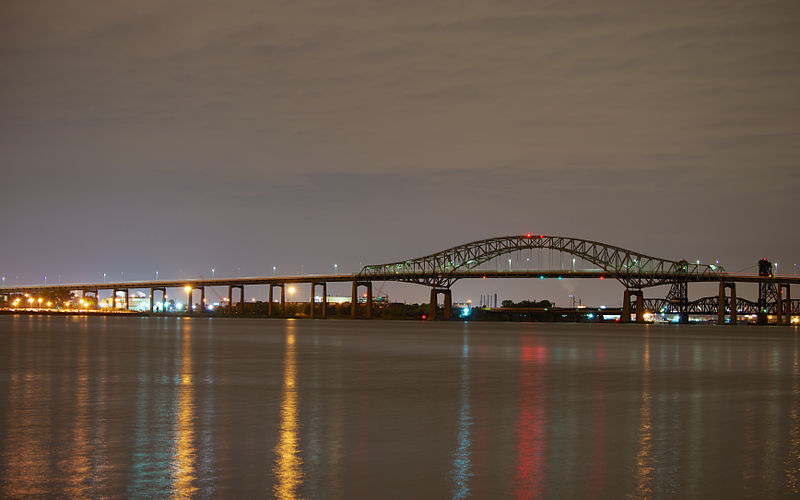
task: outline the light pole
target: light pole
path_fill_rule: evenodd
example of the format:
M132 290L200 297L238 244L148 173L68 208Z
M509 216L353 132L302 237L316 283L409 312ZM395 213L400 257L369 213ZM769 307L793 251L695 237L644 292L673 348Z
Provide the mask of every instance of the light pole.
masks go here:
M156 279L157 281L159 278L159 271L157 270L155 271Z
M44 283L46 286L47 282L47 278L45 274L44 276Z
M103 273L103 281L105 284L106 280L106 273Z
M273 265L272 268L273 272L273 276L277 275L276 274L277 266Z
M510 257L508 260L509 272L513 271L512 270L512 260Z
M212 279L215 279L215 270L212 266L211 270L212 274Z
M300 266L301 273L299 274L303 275L304 273L304 266L302 263Z
M338 264L334 264L334 272L335 270L334 274L337 274L338 272Z

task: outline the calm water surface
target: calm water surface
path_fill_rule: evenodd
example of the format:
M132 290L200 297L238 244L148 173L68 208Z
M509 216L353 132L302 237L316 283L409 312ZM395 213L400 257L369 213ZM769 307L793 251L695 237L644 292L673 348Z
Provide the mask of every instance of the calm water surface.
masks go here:
M282 320L0 316L0 496L222 497L335 498L614 498L683 497L687 498L788 497L800 494L800 353L796 328L516 324Z

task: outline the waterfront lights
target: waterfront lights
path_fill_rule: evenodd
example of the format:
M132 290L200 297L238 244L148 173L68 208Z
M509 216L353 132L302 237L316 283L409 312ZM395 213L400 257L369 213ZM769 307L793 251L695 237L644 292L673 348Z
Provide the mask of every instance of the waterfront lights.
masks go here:
M288 293L290 294L294 294L296 292L296 288L294 286L290 286L288 289Z
M188 285L187 285L184 288L185 292L189 293L190 291L191 293L192 287Z

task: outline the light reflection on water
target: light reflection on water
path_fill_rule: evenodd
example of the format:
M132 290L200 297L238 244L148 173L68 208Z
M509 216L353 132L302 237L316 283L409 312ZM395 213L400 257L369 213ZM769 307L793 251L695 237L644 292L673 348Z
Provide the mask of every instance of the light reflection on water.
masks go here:
M789 439L790 446L788 455L784 463L785 467L785 485L787 490L796 494L800 494L800 360L798 350L798 339L794 338L794 343L792 369L792 387L790 412Z
M303 462L299 452L299 433L300 427L298 421L298 393L296 385L297 370L296 359L295 332L295 321L287 323L286 342L284 364L284 375L280 411L280 439L275 449L276 456L275 465L273 471L278 483L274 486L274 493L277 498L284 499L290 499L299 498L298 492L303 476L302 466Z
M650 390L650 363L649 332L645 332L642 373L641 372L642 387L639 428L638 429L638 451L636 459L636 467L637 485L636 492L633 498L649 498L653 495L652 484L653 478L652 449L651 395Z
M175 442L173 456L172 474L173 480L172 489L176 498L191 498L196 494L198 489L195 485L195 473L196 451L194 446L195 432L194 428L195 410L193 399L192 342L191 326L187 321L183 326L183 333L181 337L181 366L179 374L179 386L178 405L174 427L175 431Z
M683 498L791 497L800 494L800 354L796 328L648 326L445 323L124 318L48 318L0 316L0 497L150 497L406 498L410 497Z
M470 494L469 482L473 476L470 453L470 429L472 425L472 419L469 395L470 389L469 380L469 353L468 334L464 331L462 350L460 400L460 405L457 424L457 448L453 454L453 463L451 473L454 483L452 497L458 499L467 498Z
M513 483L513 495L517 498L538 498L545 492L546 482L545 456L547 445L547 412L545 406L547 399L546 382L546 366L549 354L547 347L538 344L536 338L526 335L521 337L521 345L519 351L521 367L519 371L519 397L516 427L517 458ZM560 356L560 349L555 355Z

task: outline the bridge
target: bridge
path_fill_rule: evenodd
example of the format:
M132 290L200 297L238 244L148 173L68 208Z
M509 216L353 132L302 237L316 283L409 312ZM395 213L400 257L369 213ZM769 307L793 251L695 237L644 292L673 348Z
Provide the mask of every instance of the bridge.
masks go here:
M124 294L123 310L128 310L130 290L149 290L150 311L154 311L155 293L160 292L163 300L170 288L182 288L186 293L189 312L193 312L193 294L199 291L202 312L206 287L228 287L228 313L234 314L234 289L239 291L239 313L244 311L244 286L268 286L268 316L286 315L286 286L294 284L309 284L311 289L310 317L316 317L315 293L318 287L322 289L321 318L326 318L327 288L328 283L352 282L351 317L356 318L360 309L357 298L360 287L366 288L365 317L372 318L372 283L377 282L405 282L430 287L430 319L436 319L439 296L444 296L444 319L449 319L452 302L451 286L462 279L614 279L624 286L621 321L628 322L633 314L638 322L644 321L644 312L678 314L680 322L688 322L689 314L717 314L719 324L736 323L738 315L757 314L760 323L766 323L769 315L774 316L777 324L790 324L792 315L800 314L800 301L791 299L791 285L800 283L800 276L775 276L770 263L764 259L759 263L759 274L730 274L722 266L659 258L600 242L577 238L529 233L474 241L422 257L382 264L368 265L355 274L326 274L262 277L245 277L210 279L162 280L0 287L0 297L61 292L80 292L82 298L88 294L99 300L100 291L110 291L115 299L119 293ZM719 295L690 301L688 297L688 283L719 283ZM572 257L573 269L544 268L544 250ZM736 283L758 283L759 291L756 300L737 298ZM509 258L507 270L500 265L498 258L526 253L528 264L533 257L534 268L514 266ZM670 289L665 298L644 298L644 289L669 284ZM279 311L275 308L274 291L280 290ZM575 269L576 259L592 268Z

